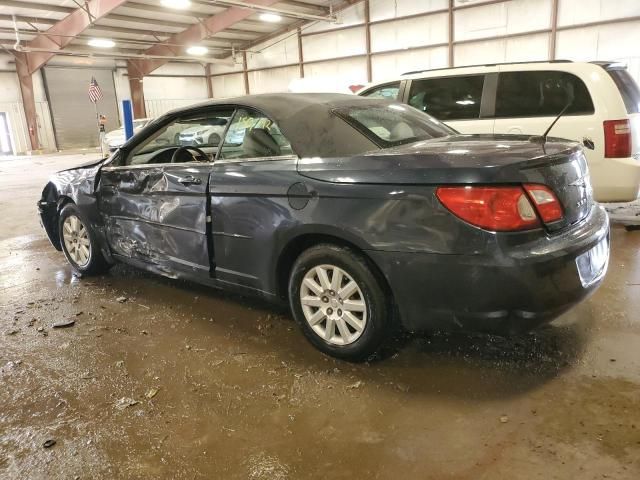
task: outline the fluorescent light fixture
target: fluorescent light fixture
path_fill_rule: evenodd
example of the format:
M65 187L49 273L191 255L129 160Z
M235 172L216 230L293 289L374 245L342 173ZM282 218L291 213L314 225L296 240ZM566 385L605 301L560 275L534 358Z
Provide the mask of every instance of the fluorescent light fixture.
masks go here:
M191 0L161 0L161 5L168 8L179 9L185 9L189 8L191 4Z
M208 51L207 47L203 46L195 45L190 47L186 50L187 54L196 56L200 56L205 55Z
M275 23L279 22L283 19L280 15L273 13L269 13L263 12L265 13L260 13L259 18L261 20L267 22Z
M86 43L90 46L98 48L112 48L115 46L115 42L113 40L104 38L92 38Z

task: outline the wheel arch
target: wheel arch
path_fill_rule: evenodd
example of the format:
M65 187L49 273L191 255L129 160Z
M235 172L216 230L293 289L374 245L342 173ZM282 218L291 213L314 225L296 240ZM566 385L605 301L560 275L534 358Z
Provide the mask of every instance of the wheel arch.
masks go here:
M393 298L392 291L386 277L376 263L367 253L366 244L358 239L346 238L333 232L303 232L289 239L280 253L277 260L276 269L276 289L278 298L284 301L288 298L288 286L289 278L293 265L299 256L306 250L320 244L330 244L350 249L362 256L370 266L373 273L380 282L386 294Z

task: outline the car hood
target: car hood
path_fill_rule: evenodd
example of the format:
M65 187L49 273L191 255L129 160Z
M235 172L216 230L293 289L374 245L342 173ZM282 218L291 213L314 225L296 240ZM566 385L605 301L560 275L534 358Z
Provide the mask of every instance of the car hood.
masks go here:
M447 137L417 142L393 148L379 150L348 158L304 158L299 161L298 170L301 174L315 179L334 183L409 184L471 183L478 182L519 182L520 176L516 174L524 167L533 167L545 164L557 157L565 158L580 150L580 144L550 137L544 146L529 136L519 135L456 135Z

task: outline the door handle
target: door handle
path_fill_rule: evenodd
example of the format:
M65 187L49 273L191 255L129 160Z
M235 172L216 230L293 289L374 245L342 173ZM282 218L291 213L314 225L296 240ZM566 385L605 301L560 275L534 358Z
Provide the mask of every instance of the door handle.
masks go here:
M199 178L189 175L189 176L178 178L178 182L186 186L187 185L200 185L203 181Z

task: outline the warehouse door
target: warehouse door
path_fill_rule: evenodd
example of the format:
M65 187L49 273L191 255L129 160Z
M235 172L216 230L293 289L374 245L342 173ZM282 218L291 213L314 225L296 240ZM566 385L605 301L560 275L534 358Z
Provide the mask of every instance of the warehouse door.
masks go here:
M99 146L99 134L97 124L95 105L89 99L88 91L91 78L95 77L104 97L97 102L99 114L103 114L107 116L106 132L116 129L120 126L112 70L108 69L52 67L44 68L47 92L53 119L55 136L59 149L88 148Z

